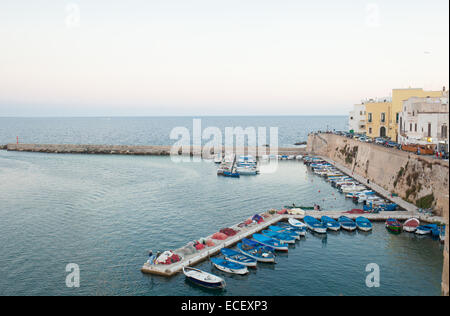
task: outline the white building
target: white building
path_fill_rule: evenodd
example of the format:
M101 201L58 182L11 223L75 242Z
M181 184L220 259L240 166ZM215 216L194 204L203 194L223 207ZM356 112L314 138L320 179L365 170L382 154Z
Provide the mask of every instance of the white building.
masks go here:
M403 108L399 118L399 142L405 144L435 144L444 143L448 144L449 109L448 96L448 91L440 98L411 98L403 102Z
M364 102L360 103L362 104L358 104L354 105L354 109L349 113L349 130L351 131L353 130L355 134L361 134L366 132L366 107Z

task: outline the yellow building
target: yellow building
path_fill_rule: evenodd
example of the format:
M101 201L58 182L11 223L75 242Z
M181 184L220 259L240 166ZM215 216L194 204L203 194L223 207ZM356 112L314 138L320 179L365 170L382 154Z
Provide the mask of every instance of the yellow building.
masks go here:
M388 132L390 129L389 121L390 123L390 115L392 107L392 103L388 97L383 99L375 100L370 100L365 103L366 107L366 135L372 137L383 137L388 136Z
M371 137L388 137L394 141L398 141L398 128L400 112L403 110L403 102L412 97L420 97L424 98L429 97L440 97L443 95L443 91L425 91L421 88L417 89L394 89L392 92L392 98L386 98L375 100L369 100L366 104L366 134Z

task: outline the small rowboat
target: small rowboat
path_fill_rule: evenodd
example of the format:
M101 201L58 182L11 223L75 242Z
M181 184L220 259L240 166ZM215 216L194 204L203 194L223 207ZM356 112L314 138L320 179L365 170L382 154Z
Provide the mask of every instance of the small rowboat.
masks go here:
M396 234L400 234L402 230L402 226L399 221L395 219L390 218L386 221L385 225L387 229L391 232Z
M303 223L299 222L304 226L298 227L292 226L291 224L284 222L280 222L274 227L280 227L288 231L291 231L299 235L300 236L306 236L307 226Z
M246 266L243 265L238 263L232 262L222 258L211 258L210 260L216 268L224 272L241 275L247 274L249 272Z
M355 221L358 229L365 232L373 230L372 229L372 224L367 218L363 217L357 217Z
M300 229L296 229L292 227L287 227L271 225L269 228L272 231L279 233L283 233L293 237L298 240L300 240L300 236L302 235L302 231Z
M288 223L292 226L296 228L305 228L308 226L304 223L302 223L302 222L298 220L293 218L289 218L288 221Z
M248 267L256 267L257 265L257 260L242 253L231 249L224 248L220 250L223 255L224 255L226 260L233 262L241 264Z
M324 234L327 232L327 227L321 222L315 218L311 216L307 216L303 218L305 223L308 228L309 229L317 233Z
M326 216L322 216L321 218L321 222L327 227L327 229L334 231L336 231L340 230L341 226L338 222L330 217Z
M280 241L281 242L289 244L294 244L296 239L297 238L293 236L285 233L281 233L275 232L271 230L263 230L262 233L263 235Z
M417 227L420 226L420 222L419 220L415 218L411 218L406 221L403 226L403 231L412 233L416 231Z
M275 261L274 249L269 247L264 246L257 242L249 239L244 238L241 243L238 243L237 247L240 252L250 257L255 259L259 262L274 263Z
M278 251L288 251L288 245L275 239L259 234L254 234L253 237L256 241L265 246L271 247L272 248Z
M196 284L207 288L214 289L224 289L226 286L224 279L209 273L205 272L201 270L189 267L183 267L183 272L187 279Z
M431 234L432 230L434 229L438 229L438 226L434 224L427 224L429 225L424 225L418 226L415 232L416 234L420 235L424 235Z
M341 228L348 231L355 231L357 227L355 222L351 219L345 216L340 216L338 220L338 222L341 224Z

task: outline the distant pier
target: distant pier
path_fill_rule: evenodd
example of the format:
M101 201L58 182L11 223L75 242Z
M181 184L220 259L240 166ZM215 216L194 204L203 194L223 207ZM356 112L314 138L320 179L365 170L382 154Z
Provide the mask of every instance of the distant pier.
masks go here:
M168 156L171 154L172 146L140 146L118 145L104 145L60 144L8 144L6 145L0 145L0 149L11 151L44 153L61 154L88 154L119 155L138 155L161 156ZM233 148L223 147L218 151L223 153L230 152L248 154L252 154L258 157L269 154L290 155L298 155L305 153L305 148L299 147L289 147L279 148L276 152L267 147L237 147ZM193 146L185 146L182 150L181 146L177 152L177 154L181 155L200 156L209 158L213 155L216 154L213 149Z

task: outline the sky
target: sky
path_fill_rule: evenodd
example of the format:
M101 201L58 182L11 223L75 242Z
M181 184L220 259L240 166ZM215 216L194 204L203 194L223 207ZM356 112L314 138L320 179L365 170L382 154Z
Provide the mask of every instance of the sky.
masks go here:
M126 0L0 0L0 116L134 116L183 115L347 115L353 105L366 98L389 96L393 88L421 87L428 90L440 90L449 83L449 0L339 0Z

